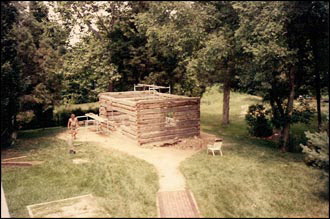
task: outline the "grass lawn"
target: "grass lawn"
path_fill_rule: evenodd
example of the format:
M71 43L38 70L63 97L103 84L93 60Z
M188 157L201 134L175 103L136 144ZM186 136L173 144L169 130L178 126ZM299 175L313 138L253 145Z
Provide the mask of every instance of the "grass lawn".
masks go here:
M244 114L248 105L261 101L258 97L244 94L232 93L230 113L231 124L227 127L220 126L222 107L222 96L214 86L210 91L203 96L201 103L201 130L224 137L224 157L207 155L205 150L185 160L181 165L181 170L186 177L188 186L193 192L202 214L205 217L329 217L329 201L325 199L326 181L321 171L307 167L303 161L303 154L285 153L280 153L274 142L249 137L244 119ZM308 129L314 131L316 127L316 119L309 125L295 124L292 131L294 135L300 135Z
M180 167L187 180L188 187L193 191L203 217L327 217L329 213L328 201L325 194L326 180L323 176L322 171L307 167L303 161L303 155L298 153L280 153L275 142L249 137L244 119L248 106L261 101L260 97L232 92L230 103L230 125L226 127L221 126L222 100L222 94L218 92L218 88L214 85L203 97L201 101L201 126L202 130L224 138L224 157L207 155L204 150L198 153L184 161ZM54 137L65 128L49 128L51 129L28 130L19 133L19 141L11 150L13 155L18 156L27 155L29 160L46 161L42 164L30 167L2 167L2 180L10 212L12 217L29 217L25 206L39 203L92 193L97 198L98 204L104 208L111 217L156 217L156 206L155 199L158 188L158 181L156 170L146 162L119 152L106 150L89 143L82 143L78 146L80 153L76 155L69 155L67 143ZM308 130L315 131L317 126L316 118L309 124L296 124L292 126L292 135L303 141L304 131ZM75 109L79 107L83 109L94 107L99 103L90 103L64 106L68 109ZM73 164L72 158L88 159L90 163L78 164ZM324 111L328 109L325 104Z
M15 147L11 148L11 156L28 156L27 160L33 160L44 161L44 163L30 167L2 167L2 180L7 200L10 213L12 217L29 217L26 207L28 205L51 201L61 199L92 193L97 199L98 205L103 207L107 213L113 217L157 217L155 196L158 189L158 178L155 169L149 164L143 161L116 151L107 150L89 143L81 143L78 147L79 153L71 156L68 152L69 147L65 141L55 138L53 135L63 130L63 128L51 128L43 130L33 130L20 132L20 139ZM71 160L75 158L87 159L91 162L80 164L74 164Z

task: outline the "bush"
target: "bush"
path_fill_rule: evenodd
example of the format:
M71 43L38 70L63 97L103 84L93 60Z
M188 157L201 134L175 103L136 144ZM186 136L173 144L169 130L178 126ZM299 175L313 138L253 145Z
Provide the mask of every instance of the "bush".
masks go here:
M54 117L56 125L57 126L66 126L71 114L73 113L77 116L82 116L86 114L87 113L91 112L97 114L98 114L99 110L99 108L97 107L91 107L85 110L84 110L80 108L72 109L62 109L55 113L54 112Z
M304 159L306 164L310 166L324 170L324 175L322 176L326 178L325 183L325 190L324 197L328 199L329 199L329 137L327 132L325 131L318 132L314 133L308 131L304 133L308 139L307 145L300 144L301 148L303 149L302 152L306 154L305 159Z
M246 122L247 121L249 133L253 136L260 137L267 137L272 135L273 134L273 130L271 124L269 116L270 115L270 111L265 108L262 104L260 104L250 105L248 111L245 117Z
M53 111L53 109L48 110L44 112L38 116L33 113L33 111L27 111L21 112L18 114L16 119L19 125L21 130L27 129L31 129L42 128L58 126L66 126L69 118L72 113L73 113L77 116L81 116L86 114L87 113L92 112L98 115L99 109L98 107L90 107L86 109L82 109L79 107L77 108L71 108L67 109L65 108L58 111Z
M51 107L43 111L40 107L33 110L29 110L18 113L17 118L16 116L16 121L20 129L24 130L25 129L35 129L40 128L51 127L55 126L55 122L53 118L53 108Z
M323 169L327 172L329 171L329 137L326 131L313 133L306 131L305 134L308 139L307 145L300 144L303 150L302 152L306 154L305 161L307 165L310 165L318 168Z

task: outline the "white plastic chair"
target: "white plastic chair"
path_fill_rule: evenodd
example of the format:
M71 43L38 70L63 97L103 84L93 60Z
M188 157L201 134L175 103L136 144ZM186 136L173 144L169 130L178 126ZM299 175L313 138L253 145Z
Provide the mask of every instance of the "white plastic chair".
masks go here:
M222 149L222 139L215 139L215 142L212 144L207 145L207 155L209 151L211 151L213 155L214 156L215 156L215 152L218 151L220 152L218 153L222 156L223 156Z

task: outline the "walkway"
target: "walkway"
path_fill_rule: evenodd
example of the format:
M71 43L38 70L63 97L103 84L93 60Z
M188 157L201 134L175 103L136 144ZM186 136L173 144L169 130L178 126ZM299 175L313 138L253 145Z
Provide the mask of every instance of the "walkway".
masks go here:
M179 166L182 161L199 151L195 150L180 150L168 147L155 147L151 149L138 146L135 142L117 132L112 133L108 136L99 134L86 129L81 129L77 136L77 141L86 141L100 143L99 145L105 148L118 150L146 161L155 166L156 169L159 176L159 183L160 187L158 195L162 192L177 191L186 192L186 185L185 178L179 170ZM174 196L172 201L177 202L176 206L182 209L185 205L179 202L191 198L182 196L183 192L179 194L185 199L179 199ZM194 215L196 218L196 213L187 212L187 209L191 209L196 208L189 202L184 202L189 205L182 210L178 209L178 212L186 212L187 215ZM58 135L59 138L68 141L69 135L67 132ZM161 206L171 207L164 202ZM169 196L165 201L170 203L171 201ZM171 214L171 217L176 217Z

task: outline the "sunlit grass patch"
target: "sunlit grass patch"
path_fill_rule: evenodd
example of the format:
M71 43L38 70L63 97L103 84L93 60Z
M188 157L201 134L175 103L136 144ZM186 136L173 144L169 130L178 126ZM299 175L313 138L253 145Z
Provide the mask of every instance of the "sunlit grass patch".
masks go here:
M90 143L85 143L81 142L77 148L77 154L71 156L68 152L69 148L65 141L52 137L42 137L44 132L40 130L35 132L25 133L25 138L18 141L17 145L14 150L18 150L30 160L40 160L45 162L43 164L30 167L6 167L2 168L2 180L11 216L16 217L28 217L26 206L34 204L88 194L93 194L97 199L100 205L113 217L156 217L156 207L155 198L158 187L158 178L155 169L149 164L143 161L116 151L107 150ZM72 160L78 158L90 161L80 164L75 164Z
M218 87L212 87L209 92L205 93L201 101L201 130L215 134L224 139L222 157L218 156L207 155L205 150L184 161L180 167L187 180L188 187L193 191L203 217L233 217L237 218L246 217L327 217L329 213L329 201L324 198L327 183L323 175L322 171L307 167L303 161L303 155L298 153L282 153L278 150L277 143L249 136L244 118L249 105L261 102L261 98L249 95L231 92L230 105L230 126L221 126L222 106L222 93L218 91ZM299 123L292 126L292 134L299 142L304 136L304 131L308 130L315 131L317 127L317 122L315 118L307 125Z

